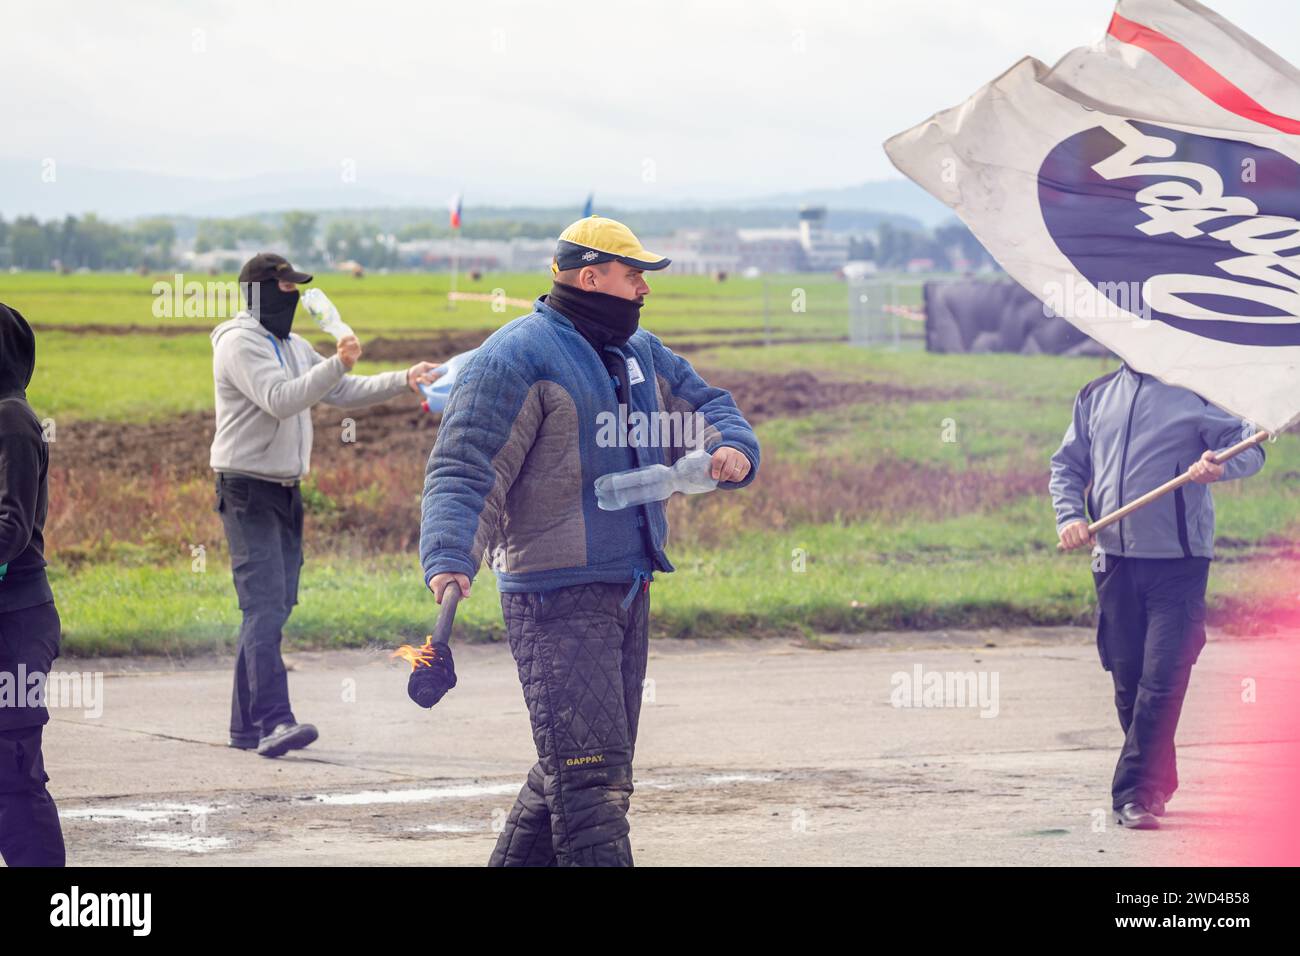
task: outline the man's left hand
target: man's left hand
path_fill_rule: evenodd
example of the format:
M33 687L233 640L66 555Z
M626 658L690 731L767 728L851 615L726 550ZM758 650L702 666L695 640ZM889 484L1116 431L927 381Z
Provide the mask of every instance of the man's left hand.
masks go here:
M726 482L737 482L743 480L749 473L751 466L749 460L745 454L738 449L731 447L720 447L711 455L711 477L716 480Z
M423 361L417 363L407 370L406 379L409 388L417 393L419 384L430 384L445 373L434 370L438 367L432 362Z
M1189 470L1192 480L1198 483L1207 484L1220 480L1224 473L1224 466L1214 461L1216 453L1210 449L1203 453L1202 458L1193 464Z

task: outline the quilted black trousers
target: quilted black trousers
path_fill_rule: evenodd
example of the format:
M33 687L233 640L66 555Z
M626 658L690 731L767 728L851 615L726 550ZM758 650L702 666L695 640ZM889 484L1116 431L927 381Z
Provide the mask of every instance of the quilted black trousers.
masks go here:
M568 587L539 593L503 593L502 603L509 641L518 669L538 756L500 834L489 866L632 866L627 813L633 786L632 763L648 654L648 588L639 589L628 608L621 607L630 585L598 583Z

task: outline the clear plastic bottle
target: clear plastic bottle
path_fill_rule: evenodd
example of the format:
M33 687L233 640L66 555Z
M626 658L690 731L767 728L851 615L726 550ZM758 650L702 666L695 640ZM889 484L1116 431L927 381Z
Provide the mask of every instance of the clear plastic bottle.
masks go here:
M672 467L660 464L604 475L594 480L598 506L603 510L612 511L650 502L665 500L675 492L694 494L714 490L719 482L711 477L711 455L702 449L697 449L679 459Z
M301 302L321 329L338 340L346 336L354 334L348 325L342 321L338 310L320 288L311 288L302 295Z
M454 356L436 368L443 373L430 384L422 384L418 386L424 397L422 405L425 411L436 412L443 411L447 402L458 371L477 350L471 350Z

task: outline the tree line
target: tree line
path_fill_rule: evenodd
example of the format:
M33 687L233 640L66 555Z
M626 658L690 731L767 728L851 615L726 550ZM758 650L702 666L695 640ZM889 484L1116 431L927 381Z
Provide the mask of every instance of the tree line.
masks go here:
M445 238L452 234L447 222L430 219L411 220L399 225L371 217L327 216L323 224L316 213L291 211L276 215L202 219L193 227L193 249L197 253L258 247L283 251L296 263L309 267L353 261L368 269L402 266L396 244L407 240ZM27 270L166 270L181 266L176 220L158 216L123 224L102 220L93 213L42 222L30 215L7 221L0 215L0 267ZM903 269L916 260L931 260L934 270L976 269L993 265L990 256L965 226L956 221L928 232L884 221L877 224L874 235L853 239L851 258L873 260L880 269ZM480 218L467 222L461 234L467 239L507 239L557 235L567 223L501 218ZM221 263L222 268L238 268L236 257Z
M9 222L0 216L0 267L28 270L113 270L139 268L152 269L171 267L175 261L176 230L171 220L161 217L139 220L129 225L121 225L103 220L92 213L82 217L68 216L61 220L40 221L32 216L21 216Z

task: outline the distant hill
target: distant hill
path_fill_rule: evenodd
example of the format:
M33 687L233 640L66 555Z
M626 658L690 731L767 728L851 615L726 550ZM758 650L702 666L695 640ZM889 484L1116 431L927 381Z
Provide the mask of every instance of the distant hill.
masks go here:
M458 191L454 182L435 176L359 174L356 182L343 182L338 170L319 170L235 179L190 178L156 173L56 165L53 182L43 181L40 162L0 159L0 213L7 221L24 214L47 220L93 212L105 219L122 221L155 215L184 219L253 215L275 221L284 210L299 209L318 213L323 224L335 218L363 218L390 232L412 222L445 220L445 199ZM662 234L677 228L775 227L796 224L795 212L804 203L826 205L831 229L869 232L885 221L908 229L935 225L950 217L949 212L912 183L899 179L864 183L853 187L795 192L730 201L684 200L656 205L597 195L597 213L625 217L639 229ZM529 189L529 203L512 203L509 197L468 196L466 222L509 219L546 226L542 234L553 234L554 223L566 223L579 216L582 197L542 186Z
M666 235L680 229L792 228L798 226L798 203L778 207L688 206L654 208L595 205L596 213L623 221L641 235ZM580 210L565 206L474 206L465 209L463 235L468 238L487 233L500 237L502 225L511 224L510 234L528 237L551 238L582 214ZM336 220L361 220L384 232L400 233L404 227L433 222L441 234L447 222L447 211L441 207L403 206L395 207L314 210L321 228ZM914 231L923 230L923 224L912 216L862 209L831 208L828 212L828 228L839 231L864 233L873 231L883 222ZM280 212L263 212L254 215L277 228L280 220Z
M823 205L831 211L862 210L906 216L931 228L954 218L953 212L910 180L899 179L864 182L856 186L833 189L812 190L771 195L732 205L774 207L808 204Z
M370 207L402 204L407 198L401 194L359 183L342 183L338 173L321 171L226 180L189 178L149 172L95 169L58 164L54 167L55 182L43 182L40 163L0 159L0 214L9 221L20 215L35 215L43 220L93 212L105 219L120 220L153 215L180 216L237 216L270 209L313 209L327 207Z

